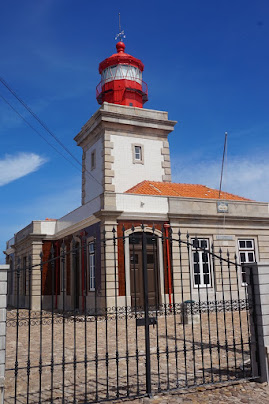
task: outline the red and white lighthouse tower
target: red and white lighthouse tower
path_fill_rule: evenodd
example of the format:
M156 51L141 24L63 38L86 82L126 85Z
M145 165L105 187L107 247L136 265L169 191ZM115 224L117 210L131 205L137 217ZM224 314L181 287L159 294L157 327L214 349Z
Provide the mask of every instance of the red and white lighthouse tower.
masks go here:
M102 61L99 65L99 72L101 75L101 80L96 89L96 98L99 104L105 102L142 108L144 103L148 100L148 93L147 84L142 81L142 73L144 69L143 63L138 59L126 53L125 52L125 45L121 40L116 44L117 52L116 53Z
M147 85L142 80L142 74L144 70L144 65L140 60L131 55L125 53L124 33L121 29L119 20L119 33L115 38L117 42L116 46L117 52L104 60L99 65L99 72L101 76L101 81L97 87L96 96L98 102L101 106L83 127L75 139L78 145L83 148L82 167L82 205L93 204L94 209L113 209L117 204L118 198L128 190L140 182L144 181L171 182L171 171L169 145L167 137L172 130L176 122L168 120L168 112L143 109L144 102L148 101ZM138 199L134 197L134 203L141 203ZM134 206L130 204L130 210Z

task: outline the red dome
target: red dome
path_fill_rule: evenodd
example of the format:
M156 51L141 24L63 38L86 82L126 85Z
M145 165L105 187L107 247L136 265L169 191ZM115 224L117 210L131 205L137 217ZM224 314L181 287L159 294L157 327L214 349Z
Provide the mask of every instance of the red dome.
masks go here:
M104 69L110 66L118 65L119 64L126 64L134 66L138 68L142 71L144 70L144 64L138 59L124 52L125 48L125 44L121 41L116 44L117 52L104 60L99 64L99 73L101 74Z

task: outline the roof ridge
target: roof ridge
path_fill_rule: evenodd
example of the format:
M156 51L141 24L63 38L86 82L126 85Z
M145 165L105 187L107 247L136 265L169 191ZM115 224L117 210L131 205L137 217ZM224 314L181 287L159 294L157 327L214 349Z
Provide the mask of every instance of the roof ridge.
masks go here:
M141 194L146 195L156 195L157 191L159 195L166 196L170 196L187 197L208 199L223 200L232 200L251 201L251 199L235 194L225 191L221 191L220 194L218 189L212 188L202 184L177 183L173 182L166 182L156 181L144 180L126 191L125 193Z
M162 192L155 186L151 183L149 183L149 185L160 193Z

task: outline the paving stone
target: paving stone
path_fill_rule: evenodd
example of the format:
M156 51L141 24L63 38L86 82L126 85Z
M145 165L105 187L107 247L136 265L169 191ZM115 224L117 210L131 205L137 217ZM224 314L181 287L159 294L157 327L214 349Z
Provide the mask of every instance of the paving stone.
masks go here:
M221 347L221 369L218 368L219 359L216 347L217 340L215 316L210 317L212 352L207 348L209 339L207 317L203 317L203 339L204 345L202 362L200 324L194 324L194 336L190 325L185 327L187 354L185 359L183 352L183 329L178 315L177 319L177 337L178 359L172 352L169 356L170 387L175 388L178 381L180 389L165 394L158 392L158 381L163 391L167 388L167 365L165 351L167 343L171 351L175 348L174 331L174 316L168 316L166 324L164 317L158 317L159 341L159 348L162 353L159 362L157 361L156 328L150 330L151 346L152 386L155 395L150 399L145 397L132 400L123 398L126 394L127 387L126 370L126 331L124 318L118 320L118 350L119 354L118 377L120 399L117 401L117 364L115 358L116 347L115 328L115 318L106 322L101 319L96 323L89 320L87 324L87 392L89 401L95 399L96 353L98 357L98 395L105 403L106 393L106 375L108 370L108 384L109 396L114 403L154 404L209 403L252 403L265 404L269 403L269 392L267 384L260 384L248 381L238 384L227 384L223 386L219 381L219 369L223 380L227 379L226 354L224 343L224 324L220 314L219 335ZM39 386L39 361L40 345L42 350L42 384L41 388L42 402L49 402L51 393L51 344L53 331L54 351L53 349L54 367L53 378L54 386L53 397L55 404L62 403L62 371L63 343L65 343L65 387L66 403L72 402L75 383L78 403L82 403L85 387L85 370L84 366L85 344L85 323L82 315L76 323L72 316L65 319L65 328L63 336L63 324L61 315L55 314L53 330L51 323L51 313L44 312L46 319L42 329L42 341L40 337L39 313L31 313L31 326L29 331L28 311L21 311L18 341L18 363L19 367L17 383L18 402L27 403L27 371L28 349L30 353L29 403L38 402ZM136 339L135 319L131 318L128 321L129 384L132 395L137 395L137 365L139 372L139 386L141 394L145 393L145 351L144 328L138 327L138 338ZM12 313L8 313L7 332L5 395L5 404L14 403L14 369L16 354L16 324L10 320ZM236 372L232 365L235 361L232 343L229 349L229 367L232 379L229 383L234 383L237 377L245 376L239 368L243 353L236 352L237 367ZM189 385L194 383L194 375L192 342L193 338L195 343L196 383L203 383L202 363L204 363L204 373L205 383L209 383L213 374L215 385L205 385L195 388L185 388L185 372L187 371ZM245 359L248 354L247 316L242 312L242 327L244 329ZM235 335L239 348L241 339L239 323L239 312L234 313ZM231 314L226 312L227 329L230 333L228 336L232 342ZM74 380L74 354L76 354L76 384ZM135 358L136 348L141 355L137 364ZM108 369L106 367L106 349L108 356ZM30 330L30 345L27 337ZM97 328L97 350L96 347L96 326ZM106 347L106 334L108 342L108 347ZM246 377L250 371L248 367Z

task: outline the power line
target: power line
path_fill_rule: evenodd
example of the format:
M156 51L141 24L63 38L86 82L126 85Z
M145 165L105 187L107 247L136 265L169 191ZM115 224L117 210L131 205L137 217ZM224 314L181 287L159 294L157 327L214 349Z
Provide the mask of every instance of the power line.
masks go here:
M30 128L34 131L50 146L59 154L64 158L78 170L80 171L80 169L76 166L63 154L55 147L50 143L48 141L38 130L34 127L18 112L7 100L0 92L0 96L5 103L24 121Z
M83 169L83 167L81 163L73 154L57 137L47 126L31 109L26 103L26 102L21 99L18 95L2 77L0 75L0 80L1 82L8 90L24 107L39 123L54 139ZM100 182L85 168L85 172L95 181L100 185L102 186L101 182ZM46 142L49 144L51 143Z

